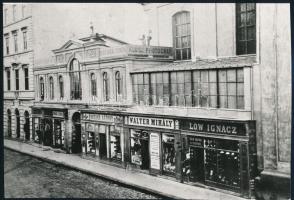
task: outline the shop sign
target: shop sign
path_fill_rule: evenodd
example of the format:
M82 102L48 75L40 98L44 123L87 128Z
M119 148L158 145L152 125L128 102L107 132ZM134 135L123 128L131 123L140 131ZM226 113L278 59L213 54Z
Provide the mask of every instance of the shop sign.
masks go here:
M88 120L104 122L117 123L123 123L123 120L121 116L108 115L102 114L97 114L83 113L82 116L82 120Z
M129 116L128 119L128 124L130 125L141 126L150 127L159 128L174 129L174 120L170 119L157 118L153 118L137 117Z
M244 123L230 122L214 122L210 121L194 120L181 120L180 123L180 129L198 132L202 132L219 134L232 135L236 135L245 136L246 134L246 128Z
M192 137L194 136L189 136L188 138L188 142L189 146L192 146L203 147L203 139L202 138Z
M150 165L151 168L154 169L160 170L160 148L159 143L160 145L159 134L157 133L150 133Z
M42 110L38 109L33 109L32 113L35 114L41 115L42 114Z
M64 117L64 113L60 111L53 111L52 113L53 117L65 118Z
M86 125L86 131L94 132L94 126L96 125L88 123Z

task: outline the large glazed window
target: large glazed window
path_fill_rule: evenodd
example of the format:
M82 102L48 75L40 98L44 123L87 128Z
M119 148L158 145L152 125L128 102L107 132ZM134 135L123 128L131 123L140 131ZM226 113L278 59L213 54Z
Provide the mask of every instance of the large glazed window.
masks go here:
M8 70L6 71L7 79L7 90L10 91L11 87L10 89L11 81L11 77L10 70Z
M70 64L69 72L70 76L70 81L71 99L73 100L82 99L82 95L81 80L80 65L77 59L73 59Z
M118 70L115 74L115 78L116 90L116 101L119 101L121 99L122 93L122 79L121 75L119 71Z
M7 118L8 116L7 121L7 127L8 137L11 137L12 135L12 118L11 111L9 108L7 111Z
M174 15L173 18L173 42L175 50L175 60L187 60L191 59L191 32L190 13L186 11L182 11L184 12L179 12Z
M64 86L63 77L61 76L59 76L59 87L60 97L61 99L64 98Z
M236 4L236 21L237 41L237 55L250 54L255 54L256 52L256 5L253 3L240 3Z
M92 96L97 96L96 81L96 77L94 73L92 73L91 76L91 92Z
M29 69L27 65L24 69L25 81L25 90L29 90Z
M15 90L19 90L19 69L16 69L15 72Z
M103 89L104 101L109 101L109 80L108 75L105 71L103 74Z

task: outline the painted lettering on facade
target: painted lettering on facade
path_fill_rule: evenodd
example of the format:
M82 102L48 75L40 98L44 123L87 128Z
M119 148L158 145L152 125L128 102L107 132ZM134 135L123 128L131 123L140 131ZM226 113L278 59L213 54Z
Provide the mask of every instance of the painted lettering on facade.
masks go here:
M53 117L57 117L64 118L64 113L60 111L53 111L52 113Z
M143 126L159 128L174 129L174 120L170 119L153 118L137 117L130 116L129 118L128 116L128 124L130 125Z
M123 118L120 116L109 115L101 114L95 114L87 113L83 113L82 116L82 120L86 120L97 121L113 123L123 123Z

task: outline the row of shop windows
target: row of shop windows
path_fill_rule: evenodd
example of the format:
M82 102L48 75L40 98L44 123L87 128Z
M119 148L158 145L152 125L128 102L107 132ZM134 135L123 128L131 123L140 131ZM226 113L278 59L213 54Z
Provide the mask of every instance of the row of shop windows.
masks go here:
M244 109L244 78L243 69L221 69L217 70L201 70L185 71L169 72L147 73L132 74L133 90L133 101L138 104L151 105L179 106L196 107L230 108L235 109Z
M81 100L82 98L81 78L81 74L79 64L78 62L75 58L70 65L70 70L69 74L70 78L70 99L77 99ZM116 93L115 98L116 101L120 101L122 97L122 87L123 83L122 81L122 77L119 71L118 70L115 74L115 89ZM110 86L108 74L109 73L105 72L103 74L103 100L105 101L109 101L110 99ZM93 97L97 97L97 79L95 73L91 73L90 77L91 89L91 96ZM62 99L64 98L64 84L63 77L59 75L58 79L59 93L59 98ZM53 77L49 77L49 99L54 99L54 81ZM40 96L41 100L44 100L45 96L45 86L44 79L42 76L40 79Z
M23 128L23 130L25 134L25 138L26 140L30 140L30 118L29 113L30 112L26 111L24 113L25 122ZM20 138L20 130L21 132L20 123L20 114L18 109L15 109L15 128L16 138ZM8 137L12 137L12 114L10 109L8 109L7 112L7 135Z

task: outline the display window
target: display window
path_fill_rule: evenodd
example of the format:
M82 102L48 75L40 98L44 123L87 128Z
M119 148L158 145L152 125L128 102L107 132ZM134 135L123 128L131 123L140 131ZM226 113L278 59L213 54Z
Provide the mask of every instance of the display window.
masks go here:
M149 136L148 132L139 130L135 130L131 129L131 139L130 137L131 143L131 163L136 165L140 166L141 169L149 169Z
M111 155L111 159L120 160L122 159L121 147L120 142L120 136L118 135L111 135L110 138L110 147Z
M54 123L54 129L55 139L54 137L55 141L55 147L59 148L63 148L64 146L64 121L60 120L55 120Z
M42 136L41 129L40 118L36 117L34 119L33 117L34 131L34 141L37 143L42 143Z
M52 146L53 144L53 120L49 118L45 118L44 121L44 135L43 144L46 146Z
M88 133L87 137L88 135L87 140L87 154L94 154L95 156L96 152L96 146L95 137L95 133L93 132L88 132L87 135Z
M205 144L205 159L206 175L205 173L206 180L228 186L239 188L240 186L240 169L239 162L240 164L239 147L239 143L240 142L236 141L217 139L206 139Z
M174 148L175 139L174 135L168 134L163 133L162 136L162 146L163 152L162 150L163 166L163 172L173 173L174 175L175 171L175 167L176 169L175 162L175 146Z
M99 130L98 128L99 136L99 154L100 158L106 158L107 156L107 147L106 143L107 145L106 140L106 126L104 125L99 125Z

